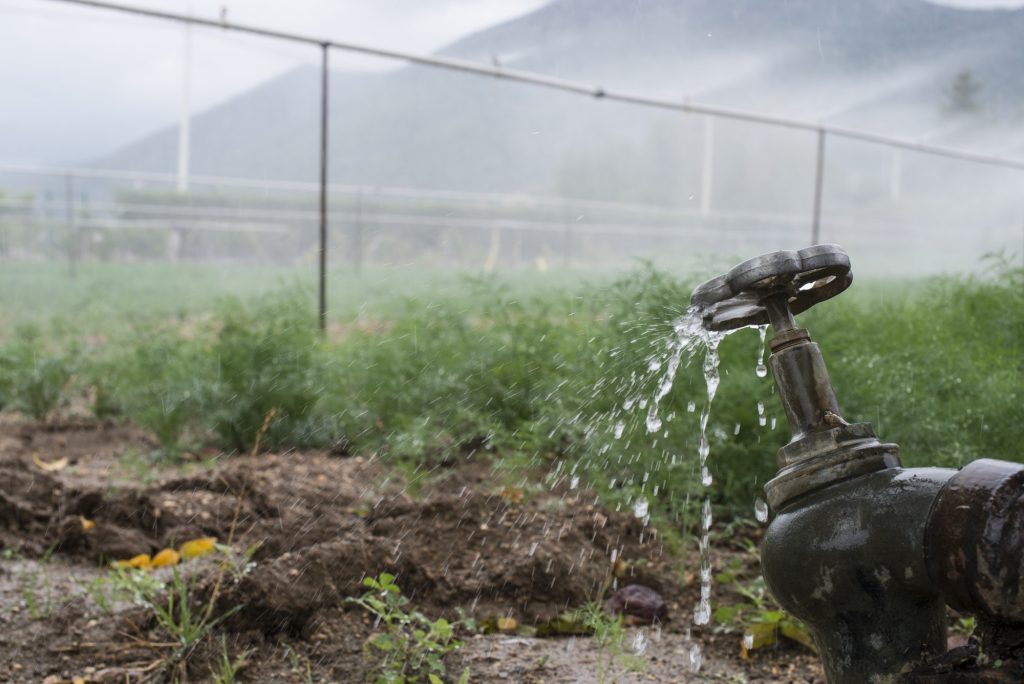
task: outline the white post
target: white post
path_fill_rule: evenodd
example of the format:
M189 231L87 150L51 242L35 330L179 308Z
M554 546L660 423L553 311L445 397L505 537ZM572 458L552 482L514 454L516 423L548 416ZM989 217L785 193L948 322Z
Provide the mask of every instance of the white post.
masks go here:
M183 76L179 131L177 169L177 192L187 192L189 184L190 121L190 101L191 61L191 24L185 23L184 28Z
M714 136L714 118L710 116L704 116L704 133L702 151L701 200L701 214L705 216L710 215L711 207L713 184L713 158Z
M900 198L902 189L902 151L898 149L894 149L892 154L890 172L890 198L895 200Z

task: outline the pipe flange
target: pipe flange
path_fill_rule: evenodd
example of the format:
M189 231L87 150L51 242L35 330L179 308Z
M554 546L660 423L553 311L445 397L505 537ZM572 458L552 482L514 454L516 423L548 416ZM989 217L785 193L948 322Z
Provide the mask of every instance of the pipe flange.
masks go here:
M797 314L844 291L852 282L852 273L849 255L838 245L822 244L795 251L784 250L762 255L743 262L724 274L703 283L694 290L691 297L691 304L700 308L703 313L705 327L716 332L769 323L768 314L762 302L768 297L784 293L788 298L790 312Z
M856 424L815 434L800 441L815 442L818 448L814 453L805 453L801 457L788 459L784 452L795 444L782 448L779 458L781 467L777 475L764 486L766 497L773 511L779 511L798 497L844 480L901 465L898 445L891 443L882 443L875 438L868 424ZM858 433L867 432L870 436L849 440L842 439L843 435L850 428L856 428Z

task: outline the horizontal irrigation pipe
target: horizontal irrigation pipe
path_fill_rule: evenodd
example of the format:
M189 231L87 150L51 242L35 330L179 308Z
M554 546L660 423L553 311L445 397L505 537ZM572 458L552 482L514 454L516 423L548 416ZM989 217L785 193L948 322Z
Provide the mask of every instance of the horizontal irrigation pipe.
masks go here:
M511 194L398 187L329 183L328 190L333 193L418 200L457 200L482 204L499 203L507 206L600 209L630 211L669 216L688 212L665 206L524 194ZM174 184L178 177L171 173L140 171L98 169L83 167L52 167L0 164L0 173L32 175L62 178L67 176L101 180L117 180ZM190 184L218 187L318 193L320 186L318 182L200 175L189 175Z
M965 161L1024 170L1024 160L1004 157L918 142L858 129L778 116L745 110L610 90L597 85L557 78L531 72L481 64L466 60L387 49L230 22L203 18L171 12L129 6L98 0L54 0L69 4L111 10L194 25L233 31L275 39L374 56L534 85L613 101L800 130L810 131Z
M135 218L158 219L220 220L231 222L305 221L314 222L319 215L316 209L284 209L272 207L237 207L121 202L107 201L88 201L87 207L90 212L104 214L116 220L131 220ZM354 219L367 223L412 223L442 227L453 227L473 225L486 228L502 223L504 227L527 226L571 226L574 232L586 233L591 227L611 225L604 217L588 216L585 221L568 219L559 222L541 216L535 219L492 216L485 217L440 215L410 211L402 213L392 208L382 211L367 207L360 213L328 211L331 218ZM703 214L697 209L666 209L663 214L645 224L649 226L659 224L672 228L679 221L697 221L708 224L739 222L786 225L790 226L798 224L799 216L794 214L730 210L716 210L710 214ZM33 198L0 198L0 209L30 212L38 205ZM44 201L39 206L55 210L78 207L79 202L56 198ZM832 225L851 223L849 219L838 218L827 221ZM861 225L854 220L851 225Z

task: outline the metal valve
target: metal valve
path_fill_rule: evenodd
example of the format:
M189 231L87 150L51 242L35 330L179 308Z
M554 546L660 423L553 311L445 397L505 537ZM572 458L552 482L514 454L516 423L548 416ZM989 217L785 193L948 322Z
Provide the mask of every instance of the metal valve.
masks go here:
M777 510L796 497L837 480L899 464L897 445L879 443L868 423L849 424L843 419L820 349L805 330L798 327L793 316L846 290L853 281L849 255L838 245L825 244L794 251L778 251L744 261L726 273L697 286L690 301L701 310L704 327L720 332L749 326L771 324L773 331L769 364L792 432L792 440L778 452L779 473L765 488L770 505Z
M823 244L796 251L779 251L755 257L743 262L724 274L701 284L692 293L691 304L702 308L706 328L717 331L731 330L754 325L771 324L777 333L784 329L796 327L791 317L848 289L853 280L849 255L839 245Z

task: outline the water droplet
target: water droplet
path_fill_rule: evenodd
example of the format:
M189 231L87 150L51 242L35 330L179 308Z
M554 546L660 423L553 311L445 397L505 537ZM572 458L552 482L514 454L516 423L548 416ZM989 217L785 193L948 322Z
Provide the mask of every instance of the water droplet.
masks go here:
M734 427L733 435L737 435L740 433L741 429L741 425L740 423L736 423Z
M655 358L650 358L648 366L649 371L655 372L661 369L662 363L661 359Z
M572 476L570 483L570 490L574 490L578 488L580 480L579 476Z
M775 430L777 422L777 421L776 417L772 417L770 422L770 426L771 430Z
M767 521L769 512L767 503L761 498L757 497L754 503L754 509L756 520L762 523Z
M537 550L538 546L538 542L532 542L528 552L528 556L532 557L534 556Z
M643 519L647 517L649 512L649 503L647 499L643 497L639 497L635 502L633 506L633 512L635 517L639 519Z
M702 434L700 438L698 449L698 453L701 464L705 463L707 459L710 452L710 446L705 434Z
M711 613L711 607L709 601L701 599L698 603L694 611L694 623L699 626L707 625L710 621Z
M616 440L621 438L625 428L625 425L623 421L618 421L614 427L614 436Z
M754 641L754 635L751 633L745 633L743 637L743 645L745 649L749 651L753 649Z
M767 419L765 413L765 408L762 402L758 401L757 403L758 421L759 425L763 427L767 424Z
M758 360L755 369L755 373L758 378L765 378L768 373L764 360L767 325L758 326L759 336L759 351Z
M634 638L633 645L633 650L636 655L641 656L645 653L648 647L649 640L645 633L641 630L638 630Z
M694 413L696 408L696 405L694 401L689 401L687 405L687 411L690 413Z
M711 503L709 498L705 498L702 508L702 528L705 532L710 529L713 523L713 519Z
M699 671L701 667L703 658L701 646L695 643L690 646L688 655L689 665L691 672L695 673Z
M657 404L652 404L648 413L646 421L646 425L648 433L654 433L661 429L662 425L662 421L657 414Z
M713 478L709 470L706 466L702 466L701 471L701 482L704 487L710 487L713 483Z

